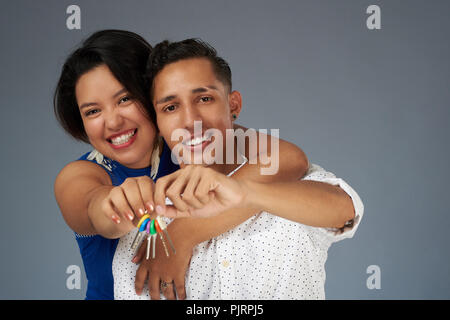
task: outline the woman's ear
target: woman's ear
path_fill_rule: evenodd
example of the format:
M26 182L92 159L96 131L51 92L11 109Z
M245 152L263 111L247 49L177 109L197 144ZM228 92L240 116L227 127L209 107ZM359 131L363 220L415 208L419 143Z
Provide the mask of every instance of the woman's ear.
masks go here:
M229 95L229 99L230 113L231 121L233 121L237 119L241 111L242 107L242 99L241 95L239 91L232 91Z

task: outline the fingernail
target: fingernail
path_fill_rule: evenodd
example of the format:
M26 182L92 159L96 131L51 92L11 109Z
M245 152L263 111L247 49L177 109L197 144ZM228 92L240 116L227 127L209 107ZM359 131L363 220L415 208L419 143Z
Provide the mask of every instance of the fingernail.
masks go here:
M114 215L113 214L112 219L117 225L118 223L119 225L120 221L119 217L118 217Z
M162 215L164 213L164 209L159 205L156 206L156 211L158 215Z
M152 204L148 202L147 201L147 205L151 213L152 212L154 211L154 208Z
M137 256L133 257L133 259L131 261L134 263L136 263L137 259Z
M141 208L138 210L140 215L143 216L145 214L145 210Z
M134 219L134 215L130 212L128 212L127 215L128 219L131 221Z

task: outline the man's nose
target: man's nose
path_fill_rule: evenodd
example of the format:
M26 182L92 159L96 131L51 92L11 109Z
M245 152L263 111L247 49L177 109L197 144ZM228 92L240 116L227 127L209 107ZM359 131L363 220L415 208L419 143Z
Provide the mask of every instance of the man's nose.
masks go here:
M184 128L192 132L193 132L194 128L194 122L197 121L202 121L202 118L200 113L195 106L189 106L186 108L184 108L183 120L184 122Z

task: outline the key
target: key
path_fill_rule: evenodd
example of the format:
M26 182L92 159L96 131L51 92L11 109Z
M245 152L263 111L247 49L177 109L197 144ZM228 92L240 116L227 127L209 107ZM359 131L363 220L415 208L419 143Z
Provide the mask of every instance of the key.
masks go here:
M167 227L165 223L161 218L162 217L158 216L156 218L160 227L164 233L171 247L171 248L175 255L176 253L176 251L172 241L166 229L167 229Z
M153 243L152 244L152 258L155 259L156 239L157 231L156 233L155 224L156 220L155 219L151 221L150 228L150 232L152 239Z
M138 241L139 233L144 230L140 230L141 225L150 217L148 214L145 214L140 220L137 226L137 232L135 238L134 238L130 249L133 250L135 249L138 242L137 239Z
M169 254L166 242L165 242L162 231L159 225L157 219L155 222L155 227L157 231L157 232L160 237L162 243L167 257L169 257Z
M133 255L136 255L147 233L145 230L146 227L150 220L150 219L147 218L144 220L141 219L140 223L138 225L139 229L139 233L136 240L137 241L132 244Z
M150 255L150 250L151 240L152 238L150 234L147 237L147 241L146 256L146 260L148 260Z
M150 222L148 222L147 225L146 231L147 237L147 241L146 256L146 260L148 260L150 255L150 247L151 241L152 237L151 239L150 228Z
M146 233L144 230L143 232L139 232L136 242L133 245L131 249L132 251L133 249L133 255L134 257L137 253L144 239L145 239Z
M133 240L131 245L130 250L132 250L136 242L140 232L139 229L140 228L138 228L135 236Z

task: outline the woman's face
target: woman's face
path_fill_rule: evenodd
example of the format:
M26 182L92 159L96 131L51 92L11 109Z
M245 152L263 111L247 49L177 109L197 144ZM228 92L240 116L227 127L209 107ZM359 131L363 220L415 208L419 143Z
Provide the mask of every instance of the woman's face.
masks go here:
M101 65L82 75L77 82L75 89L76 97L86 133L92 146L102 154L130 168L143 168L149 166L155 138L156 130L154 125L144 112L139 102L133 98L125 88L114 76L106 65Z

